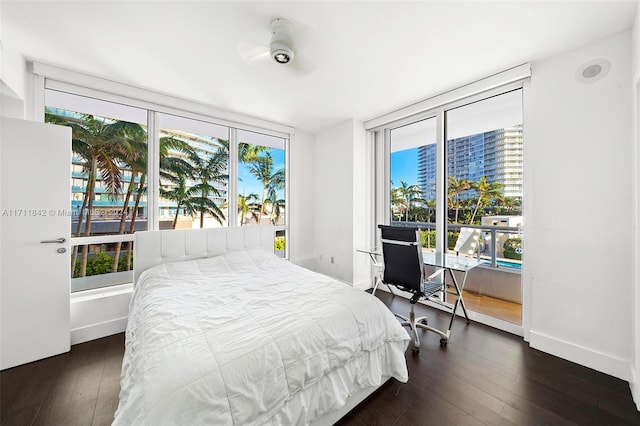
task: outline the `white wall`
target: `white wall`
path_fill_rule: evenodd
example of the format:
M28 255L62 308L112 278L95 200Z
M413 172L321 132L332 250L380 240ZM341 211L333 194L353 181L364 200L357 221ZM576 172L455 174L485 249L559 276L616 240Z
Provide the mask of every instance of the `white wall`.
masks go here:
M315 219L313 223L315 247L316 271L349 283L352 283L353 273L353 149L354 120L348 120L332 128L326 130L316 135L314 155L315 171L315 180L313 188L313 196L315 211Z
M629 228L632 221L632 174L631 59L631 33L626 33L550 58L532 63L532 78L525 111L527 117L525 165L525 224L526 262L523 279L530 298L530 342L531 346L628 381L634 343L631 321L634 315L632 271L632 238ZM590 84L579 83L575 78L576 71L583 63L598 58L608 59L612 68L605 78ZM576 211L571 222L564 220L569 211Z
M368 255L356 251L374 246L371 231L376 226L373 222L374 190L374 147L372 141L368 141L364 123L355 121L353 131L353 195L352 199L353 207L353 250L352 254L353 270L352 282L354 286L363 290L370 288L372 284L371 271L371 261Z
M0 115L20 119L24 118L24 108L26 72L26 62L20 53L12 49L10 45L6 43L6 40L2 40L2 44L0 44Z
M290 211L290 224L289 255L291 261L300 265L311 268L315 267L314 234L313 224L316 216L314 191L315 179L315 163L314 159L315 139L313 135L301 132L297 132L289 147L290 163L290 200L288 200Z
M632 180L633 184L633 215L635 219L631 225L634 237L632 254L636 261L633 265L632 276L635 291L632 298L635 303L635 317L632 323L632 336L635 336L635 342L631 383L631 388L636 404L640 410L640 336L640 301L640 266L637 261L640 257L640 4L637 10L632 33L632 82L634 97L633 117L634 141L634 154L631 158L635 158L634 175Z

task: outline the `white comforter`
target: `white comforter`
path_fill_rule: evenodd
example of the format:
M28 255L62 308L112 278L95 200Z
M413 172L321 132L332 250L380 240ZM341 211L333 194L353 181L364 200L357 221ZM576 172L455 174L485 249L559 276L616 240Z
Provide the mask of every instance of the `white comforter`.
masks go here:
M249 250L229 253L216 257L156 266L143 273L137 283L131 303L121 381L120 403L114 419L114 425L197 425L308 424L322 414L342 407L349 396L363 388L380 385L388 376L406 382L408 377L404 353L410 338L390 311L376 297L324 276L299 267L264 251Z

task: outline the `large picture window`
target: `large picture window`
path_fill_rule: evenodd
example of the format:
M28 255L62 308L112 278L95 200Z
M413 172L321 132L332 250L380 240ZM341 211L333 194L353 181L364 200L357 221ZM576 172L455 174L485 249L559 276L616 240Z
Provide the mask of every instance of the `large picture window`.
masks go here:
M230 131L228 127L165 114L159 114L160 131L159 142L159 168L160 188L159 211L160 229L182 229L220 227L228 225L229 136Z
M271 224L278 227L273 249L282 257L286 255L286 150L289 140L279 132L258 132L217 123L214 117L181 115L174 111L170 113L82 95L63 90L44 89L44 121L71 127L73 140L69 180L72 190L69 206L72 255L72 292L132 282L135 259L133 255L134 233L143 230L201 228Z
M148 212L145 181L147 168L147 111L140 109L55 91L46 91L45 104L45 121L72 127L72 153L70 167L71 200L69 206L71 233L74 240L82 243L73 244L71 257L72 291L76 291L128 282L132 280L133 260L133 241L129 236L136 231L148 229Z
M280 225L284 224L286 204L285 193L286 172L285 167L285 139L247 131L238 131L238 212L240 225L267 224Z

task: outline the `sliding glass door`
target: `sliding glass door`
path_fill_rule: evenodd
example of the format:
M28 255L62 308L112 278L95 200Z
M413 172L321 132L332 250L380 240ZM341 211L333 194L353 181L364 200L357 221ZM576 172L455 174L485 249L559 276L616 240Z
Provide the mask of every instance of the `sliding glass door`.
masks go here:
M392 222L397 224L418 225L422 229L425 241L425 248L435 249L435 210L436 194L435 190L436 180L436 119L432 117L395 128L390 131L390 144L391 148L390 163L391 173L390 210L389 214Z
M470 271L467 278L464 295L467 307L475 312L520 325L522 300L521 270L523 257L521 236L523 223L522 209L523 189L523 147L524 137L522 103L522 88L456 107L445 112L445 168L447 204L447 251L457 256L477 257L485 262L483 266Z
M523 159L524 132L521 84L489 94L455 102L413 117L405 118L379 130L377 140L383 140L385 148L378 151L386 153L388 171L381 175L388 179L386 211L379 221L397 225L418 227L421 233L423 250L447 253L452 256L473 257L481 260L482 265L473 269L467 274L463 296L467 307L474 319L494 325L498 323L521 325L523 247L522 243ZM454 296L446 299L448 303L455 303Z

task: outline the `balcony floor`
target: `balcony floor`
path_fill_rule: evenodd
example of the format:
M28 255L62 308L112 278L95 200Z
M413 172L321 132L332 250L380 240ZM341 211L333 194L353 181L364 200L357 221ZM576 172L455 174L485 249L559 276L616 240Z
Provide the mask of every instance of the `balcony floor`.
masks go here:
M522 306L523 305L484 295L463 290L463 296L467 309L475 312L490 316L494 318L509 322L514 324L521 325L522 311ZM455 296L450 302L455 302Z

